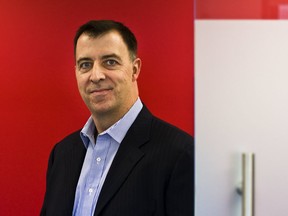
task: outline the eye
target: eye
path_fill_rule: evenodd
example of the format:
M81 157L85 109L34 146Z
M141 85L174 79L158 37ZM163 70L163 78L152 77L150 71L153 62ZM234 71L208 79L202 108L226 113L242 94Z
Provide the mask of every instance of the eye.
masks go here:
M119 63L117 61L112 59L109 59L105 61L104 64L109 67L115 66Z
M82 70L86 71L92 68L93 66L94 65L90 62L82 62L78 65L78 69L81 70Z

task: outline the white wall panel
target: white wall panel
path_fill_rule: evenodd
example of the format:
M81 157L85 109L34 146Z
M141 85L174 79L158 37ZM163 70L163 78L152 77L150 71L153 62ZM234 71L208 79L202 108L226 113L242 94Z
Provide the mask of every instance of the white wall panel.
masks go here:
M241 152L256 152L256 216L287 216L288 208L287 200L288 194L288 63L288 21L217 20L196 20L195 25L195 97L196 105L195 109L196 165L196 216L241 216L241 197L234 191L241 178Z

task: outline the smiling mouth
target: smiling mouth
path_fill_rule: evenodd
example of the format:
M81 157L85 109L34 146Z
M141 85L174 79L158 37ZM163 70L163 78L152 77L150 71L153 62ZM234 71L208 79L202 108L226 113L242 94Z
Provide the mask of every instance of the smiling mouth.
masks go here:
M112 89L96 89L91 91L90 90L90 94L95 95L104 95L110 92Z

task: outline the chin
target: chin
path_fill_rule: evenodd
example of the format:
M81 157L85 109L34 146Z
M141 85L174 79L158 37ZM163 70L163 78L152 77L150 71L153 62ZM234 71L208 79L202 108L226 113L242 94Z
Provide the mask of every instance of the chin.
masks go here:
M92 109L90 109L92 113L98 114L96 115L109 113L112 111L113 111L113 106L112 106L108 104L105 104L101 105L93 106Z

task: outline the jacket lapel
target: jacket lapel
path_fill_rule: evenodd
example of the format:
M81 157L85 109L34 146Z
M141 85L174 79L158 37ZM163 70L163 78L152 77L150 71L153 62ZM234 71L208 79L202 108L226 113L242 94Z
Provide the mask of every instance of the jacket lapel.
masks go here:
M128 177L136 165L141 159L145 154L138 148L142 145L146 143L149 139L150 128L152 116L145 106L144 106L136 119L128 131L119 148L108 173L101 191L95 211L94 216L100 215L100 214L103 209L108 202L117 192Z

